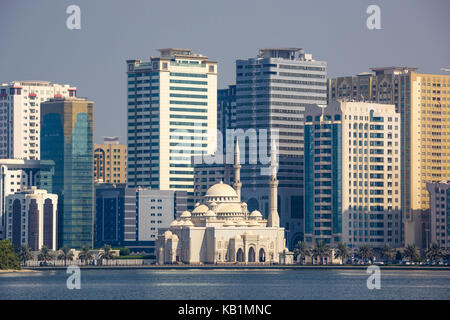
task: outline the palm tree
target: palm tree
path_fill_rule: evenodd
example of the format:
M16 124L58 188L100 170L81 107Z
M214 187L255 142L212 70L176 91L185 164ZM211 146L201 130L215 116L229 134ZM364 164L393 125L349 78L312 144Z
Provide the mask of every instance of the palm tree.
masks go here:
M44 261L45 264L47 261L52 259L53 257L52 253L51 253L49 248L47 246L43 245L41 248L40 253L38 256L38 260L43 261Z
M446 250L440 247L440 244L436 241L432 243L430 248L426 251L426 257L434 262L439 260L445 257L446 255Z
M367 261L369 259L373 258L373 248L366 244L364 244L359 248L358 253L358 254L363 261Z
M322 240L318 240L320 241L317 241L316 245L312 250L312 256L314 257L318 257L320 260L320 264L323 265L324 258L326 257L330 257L331 255L331 250L329 246Z
M88 246L83 246L79 255L79 258L85 262L86 265L92 258L93 260L93 256Z
M347 262L347 260L350 256L351 255L351 251L347 244L343 242L339 242L337 246L334 255L335 259L337 259L341 258L343 263Z
M64 265L66 266L67 259L68 260L73 260L74 255L70 248L66 246L63 246L60 250L58 257L59 260L64 260Z
M113 255L111 251L111 246L109 245L104 245L102 249L104 251L100 254L100 258L103 259L112 259L113 257Z
M404 252L404 257L410 260L410 261L414 261L418 259L420 256L420 254L418 248L413 244L408 244L405 249Z
M296 245L294 249L294 254L297 258L300 257L300 264L303 264L305 257L310 255L310 251L304 242L300 241L296 244Z
M18 251L18 256L21 261L23 265L25 265L27 261L33 259L33 255L30 248L26 245L22 245Z
M387 262L391 262L395 257L396 253L395 247L394 249L390 244L386 243L381 250L381 254L382 258L386 260Z

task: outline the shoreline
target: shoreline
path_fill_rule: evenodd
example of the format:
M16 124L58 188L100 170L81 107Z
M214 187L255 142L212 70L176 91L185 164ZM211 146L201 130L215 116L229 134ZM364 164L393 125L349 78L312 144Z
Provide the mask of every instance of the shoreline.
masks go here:
M24 268L20 270L8 269L2 270L4 269L0 269L0 273L10 273L17 272L15 273L30 272L36 272L38 271L30 268Z
M340 265L317 266L315 265L278 265L274 266L240 265L241 266L234 265L230 266L226 265L168 265L124 266L87 266L79 265L80 269L89 270L134 270L138 269L147 270L203 270L207 269L214 270L222 269L239 270L246 270L250 269L257 270L299 270L303 269L310 270L366 270L370 265L359 265L355 266L351 265L346 266ZM381 270L413 270L417 271L421 270L432 271L450 271L450 266L384 266L379 266ZM25 267L21 270L16 270L16 272L28 272L46 271L65 270L69 265L65 266Z

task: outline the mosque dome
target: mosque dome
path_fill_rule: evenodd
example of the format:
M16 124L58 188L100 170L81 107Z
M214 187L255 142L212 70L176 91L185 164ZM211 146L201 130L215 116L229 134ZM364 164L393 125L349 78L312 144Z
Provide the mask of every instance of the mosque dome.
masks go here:
M189 211L185 211L181 214L180 218L189 218L191 217L191 213Z
M254 210L250 215L251 218L254 219L260 219L262 218L262 214L257 210Z
M193 226L195 225L191 222L193 221L188 220L184 222L184 225L187 226Z
M225 184L221 181L221 182L210 187L207 191L205 195L205 198L222 198L227 197L238 198L238 196L235 190L229 185Z
M203 204L201 205L196 207L192 212L192 213L196 214L201 213L205 213L209 211L209 210L208 206L207 206Z
M216 217L216 213L214 211L210 210L205 214L205 217Z
M174 220L170 225L170 227L177 226L179 225L178 221L176 220Z

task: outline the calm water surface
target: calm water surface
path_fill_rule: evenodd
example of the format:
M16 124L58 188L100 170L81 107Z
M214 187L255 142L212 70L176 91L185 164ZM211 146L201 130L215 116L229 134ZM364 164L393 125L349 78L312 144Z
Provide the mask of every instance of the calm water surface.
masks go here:
M229 299L233 300L258 299L421 299L446 300L450 299L450 271L381 270L381 290L368 290L366 284L368 276L365 270L234 270L227 269L217 270L81 270L81 290L67 290L66 281L69 276L65 271L43 271L32 273L8 273L0 274L0 299L207 299Z

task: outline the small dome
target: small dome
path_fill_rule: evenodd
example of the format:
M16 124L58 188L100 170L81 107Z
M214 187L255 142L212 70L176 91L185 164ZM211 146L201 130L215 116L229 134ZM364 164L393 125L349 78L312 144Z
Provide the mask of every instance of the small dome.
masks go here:
M185 221L184 224L186 226L193 226L195 225L191 222L193 221L187 220L189 221Z
M195 208L192 212L193 213L205 213L210 210L209 209L206 205L203 204Z
M178 225L178 221L176 220L174 220L170 225L171 227L176 226Z
M201 205L199 204L201 203L197 202L194 207L197 207Z
M221 182L210 187L207 191L205 195L205 197L231 197L236 198L238 197L236 192L230 185L224 184L221 180Z
M254 210L250 215L250 217L255 218L262 218L262 215L258 210Z
M189 211L185 211L181 214L180 218L189 218L191 217L191 213Z
M216 217L216 213L214 211L210 210L205 214L205 217Z

